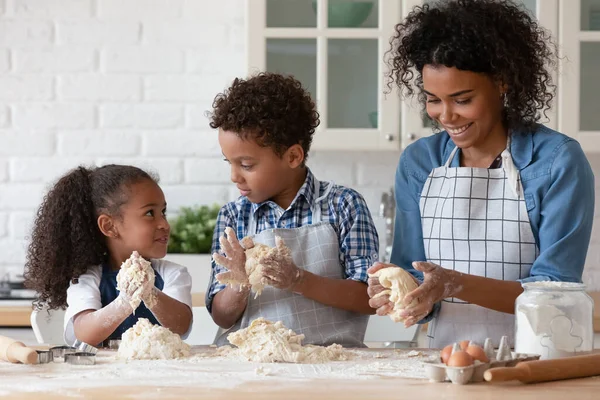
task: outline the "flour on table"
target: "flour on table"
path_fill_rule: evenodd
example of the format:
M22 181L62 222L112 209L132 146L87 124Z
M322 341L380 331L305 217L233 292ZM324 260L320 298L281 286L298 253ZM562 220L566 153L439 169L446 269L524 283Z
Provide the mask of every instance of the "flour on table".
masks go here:
M410 273L399 267L394 268L384 268L369 276L378 278L381 285L387 289L374 296L378 297L386 295L390 295L390 301L395 305L389 315L394 322L401 322L405 320L400 315L404 308L403 300L405 295L417 288L418 286ZM411 303L410 306L418 305L418 300L414 299Z
M259 318L251 322L249 327L239 330L228 335L228 341L238 348L226 346L219 348L218 354L222 356L243 358L249 361L265 363L281 362L292 363L325 363L331 361L340 361L347 360L351 357L351 353L343 349L342 345L334 344L327 347L312 345L303 346L301 343L304 338L303 334L297 334L292 330L285 327L281 321L274 323L263 318Z
M130 257L122 264L116 279L117 281L117 289L120 291L127 291L128 287L142 288L146 282L150 282L154 283L155 278L155 274L150 262L141 257L137 251L134 251ZM130 304L134 312L142 301L142 290L136 290L130 300ZM145 300L147 307L153 307L156 303L156 295L152 292Z
M140 360L145 359L172 359L186 357L190 355L190 346L182 341L181 337L168 329L158 325L153 325L147 318L140 318L137 323L123 334L117 357L120 359L132 360L136 359Z

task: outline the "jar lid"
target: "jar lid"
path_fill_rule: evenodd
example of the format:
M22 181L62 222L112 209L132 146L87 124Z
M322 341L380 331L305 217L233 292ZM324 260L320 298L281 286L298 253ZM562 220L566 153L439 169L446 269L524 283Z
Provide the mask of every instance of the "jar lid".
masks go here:
M534 282L530 282L522 283L522 287L525 289L539 290L556 291L578 291L585 290L586 286L584 283L570 282L546 281L536 281Z

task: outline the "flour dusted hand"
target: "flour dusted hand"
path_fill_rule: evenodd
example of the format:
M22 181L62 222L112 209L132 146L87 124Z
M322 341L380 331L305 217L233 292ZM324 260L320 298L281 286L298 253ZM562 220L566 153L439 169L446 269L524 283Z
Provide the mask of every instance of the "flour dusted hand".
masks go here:
M226 268L228 271L216 275L216 279L221 283L233 286L239 286L241 288L250 284L246 270L246 261L247 259L245 251L255 245L249 237L242 240L243 246L239 242L235 232L231 227L226 227L224 235L219 238L220 247L224 255L214 253L213 258L216 263Z
M147 318L140 318L136 324L123 333L121 343L119 347L117 357L121 359L131 360L136 359L170 359L186 357L190 355L190 346L183 341L180 336L172 332L168 329L158 325L153 325Z
M133 311L137 309L142 300L147 301L149 307L153 306L156 301L155 295L152 289L154 286L155 274L150 262L141 257L137 251L134 251L130 257L122 264L116 279L117 281L117 288L121 295L125 296Z
M388 301L393 305L391 309L387 308L387 313L394 322L401 322L405 320L401 314L405 307L403 302L406 295L414 290L419 286L411 274L399 267L393 267L389 268L382 268L378 270L373 274L369 274L370 284L379 284L383 289L372 295L373 300L386 296L390 297ZM413 300L409 307L417 305L418 300ZM377 279L376 283L370 279Z
M303 274L303 270L299 268L294 264L291 251L285 244L284 240L280 237L276 236L276 247L269 250L265 255L258 259L258 262L262 267L263 282L279 289L286 290L292 289L302 280Z
M277 362L300 363L321 363L340 360L347 360L351 354L338 344L333 344L327 347L311 345L302 346L301 342L305 336L301 334L297 334L292 330L285 327L281 321L274 323L263 318L253 320L249 327L229 334L227 338L238 349L232 349L235 355L239 355L249 361L267 363Z
M460 273L452 270L446 269L434 263L417 261L419 262L413 262L413 267L417 270L423 272L424 279L422 284L410 293L405 296L404 302L412 304L401 313L405 320L405 326L410 326L422 319L430 313L435 303L447 298L455 295L463 289L459 281ZM416 299L417 304L413 303Z

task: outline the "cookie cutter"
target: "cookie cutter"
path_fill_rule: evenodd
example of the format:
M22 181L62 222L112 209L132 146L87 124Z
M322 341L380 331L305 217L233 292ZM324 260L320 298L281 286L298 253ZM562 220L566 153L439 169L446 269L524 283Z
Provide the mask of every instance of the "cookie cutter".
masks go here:
M490 361L486 363L475 360L473 365L461 367L454 367L448 366L439 360L433 361L423 361L423 365L428 379L432 382L444 382L448 380L454 384L458 384L462 385L473 382L484 382L484 372L490 368L501 367L510 367L514 366L520 362L538 360L541 355L518 353L512 352L508 344L508 337L502 336L498 350L494 350L491 339L487 337L483 348L486 355ZM461 349L456 343L453 348L452 353Z
M38 359L38 363L40 364L44 364L48 363L53 362L54 358L53 355L53 351L49 350L37 350Z
M77 339L74 342L72 347L76 348L77 352L80 353L86 353L97 354L98 350L98 348L97 348Z
M70 346L66 346L62 345L64 346L57 346L51 347L49 351L51 351L53 355L53 361L55 361L58 359L62 359L63 362L64 360L64 356L67 354L74 353L78 350L75 348Z
M70 353L65 355L65 362L74 365L95 365L96 361L96 354L92 353L80 352L75 353Z

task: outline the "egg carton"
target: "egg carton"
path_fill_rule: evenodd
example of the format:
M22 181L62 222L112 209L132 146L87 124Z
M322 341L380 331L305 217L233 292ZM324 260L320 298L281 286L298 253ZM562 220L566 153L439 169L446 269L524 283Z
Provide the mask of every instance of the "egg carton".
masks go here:
M503 367L514 367L518 362L538 360L541 355L532 354L528 354L512 352L508 344L506 336L502 336L498 350L495 350L489 338L485 339L484 350L487 357L490 361L486 363L476 360L473 365L462 367L456 367L448 366L439 360L435 361L424 361L423 363L427 377L432 382L442 382L449 381L455 384L463 384L480 382L484 381L484 372L490 368ZM461 348L455 343L452 353Z

